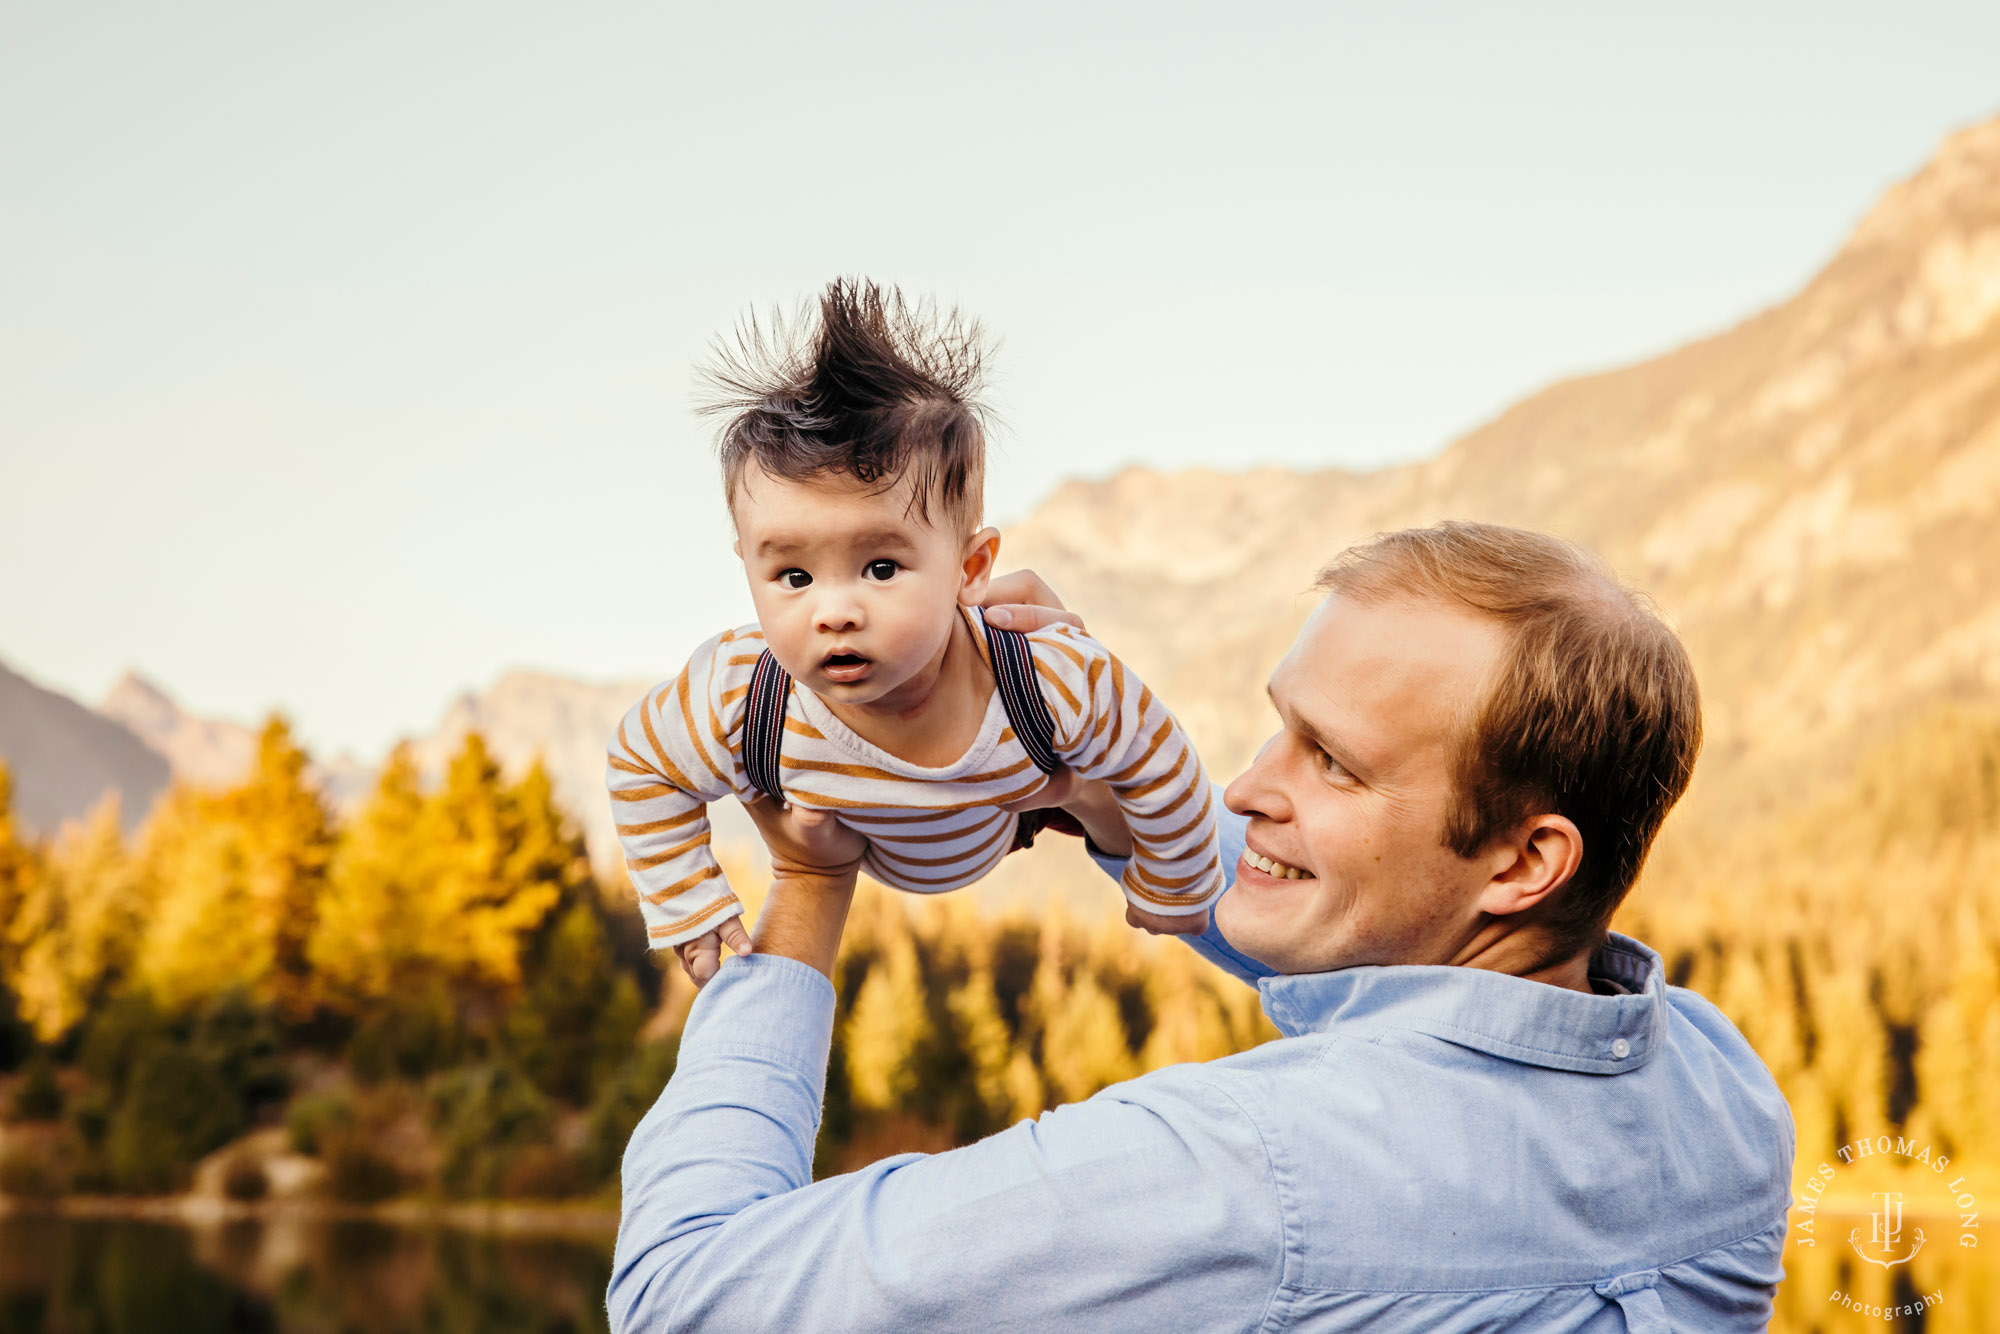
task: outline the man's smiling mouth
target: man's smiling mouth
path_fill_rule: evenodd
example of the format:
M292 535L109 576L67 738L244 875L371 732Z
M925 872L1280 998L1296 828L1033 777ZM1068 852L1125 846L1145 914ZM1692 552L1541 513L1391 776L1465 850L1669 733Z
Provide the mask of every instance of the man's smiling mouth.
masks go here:
M1267 857L1246 848L1243 854L1244 861L1252 867L1276 878L1297 880L1316 878L1311 873Z

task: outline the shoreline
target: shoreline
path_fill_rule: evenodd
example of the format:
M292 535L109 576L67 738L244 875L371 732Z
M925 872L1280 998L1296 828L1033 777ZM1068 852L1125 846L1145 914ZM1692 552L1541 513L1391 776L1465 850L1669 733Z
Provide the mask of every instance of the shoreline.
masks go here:
M197 1195L154 1197L79 1195L43 1200L0 1196L0 1218L37 1216L162 1222L191 1227L212 1227L236 1222L301 1223L364 1221L409 1228L451 1228L504 1235L591 1237L610 1237L617 1231L618 1209L592 1201L527 1203L510 1201L454 1202L400 1199L368 1204L304 1198L240 1201ZM1867 1218L1872 1210L1868 1196L1828 1195L1815 1206L1818 1216ZM1925 1219L1950 1218L1958 1212L1920 1197L1905 1204L1905 1216Z
M367 1204L310 1199L239 1201L203 1196L136 1197L79 1195L42 1200L0 1196L0 1218L45 1216L173 1223L189 1227L213 1227L236 1222L299 1223L366 1221L411 1228L446 1228L519 1236L609 1237L617 1232L618 1209L594 1202L452 1202L403 1199Z

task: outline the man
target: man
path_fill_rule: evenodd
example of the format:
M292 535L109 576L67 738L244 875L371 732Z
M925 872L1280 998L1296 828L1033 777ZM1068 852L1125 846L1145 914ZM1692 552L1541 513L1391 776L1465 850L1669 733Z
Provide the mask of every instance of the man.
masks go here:
M1719 1011L1665 982L1657 955L1605 928L1690 773L1700 736L1698 692L1685 653L1668 628L1575 547L1514 529L1453 524L1388 535L1347 553L1322 576L1327 595L1269 681L1281 729L1226 792L1235 877L1198 949L1257 983L1282 1039L1225 1060L1160 1070L948 1154L904 1156L814 1184L809 1172L834 1012L830 976L861 844L839 827L756 812L774 854L774 884L749 955L726 962L692 1009L675 1078L632 1138L609 1304L615 1329L1624 1330L1762 1330L1780 1274L1793 1143L1789 1114L1767 1071ZM1106 793L1067 793L1099 852L1119 852L1123 835ZM1057 614L1012 608L1017 626Z

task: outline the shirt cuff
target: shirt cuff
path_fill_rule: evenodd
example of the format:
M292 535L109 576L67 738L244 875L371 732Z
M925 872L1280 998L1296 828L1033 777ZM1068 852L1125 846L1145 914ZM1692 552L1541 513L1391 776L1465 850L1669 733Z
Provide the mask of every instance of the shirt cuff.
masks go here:
M724 958L716 974L696 997L684 1029L677 1064L682 1070L711 1056L755 1054L780 1063L811 1083L816 1099L823 1097L835 1012L835 993L830 980L809 965L780 955L753 954Z

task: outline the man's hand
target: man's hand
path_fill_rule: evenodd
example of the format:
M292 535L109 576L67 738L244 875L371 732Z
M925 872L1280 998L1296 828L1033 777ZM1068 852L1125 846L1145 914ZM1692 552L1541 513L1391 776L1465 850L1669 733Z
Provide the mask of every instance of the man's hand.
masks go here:
M1073 769L1064 768L1051 775L1042 787L1025 798L1003 805L1001 809L1016 813L1053 807L1063 808L1082 825L1091 843L1099 852L1112 857L1130 856L1132 849L1130 834L1123 812L1108 784L1100 780L1081 780Z
M773 881L755 926L755 948L760 953L790 958L807 964L831 979L841 936L868 841L825 812L780 806L764 797L744 804L772 854Z
M743 804L767 844L772 860L774 881L801 878L836 880L846 877L850 883L868 844L864 837L841 825L829 813L779 806L765 796ZM724 944L738 956L754 952L756 948L740 917L731 918L715 930L673 947L691 981L699 989L716 974Z
M1019 570L990 580L983 604L987 620L996 627L1024 633L1056 624L1067 624L1081 630L1085 628L1081 617L1067 610L1055 592L1032 570Z
M780 805L763 795L742 804L757 827L771 856L774 877L789 874L835 876L856 871L868 847L866 837L840 823L830 812Z

